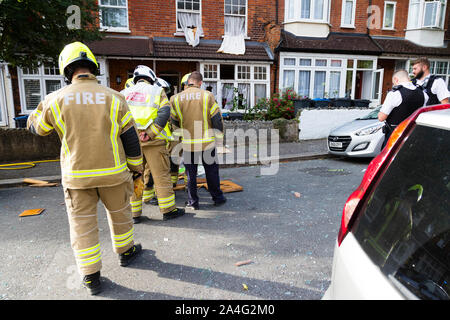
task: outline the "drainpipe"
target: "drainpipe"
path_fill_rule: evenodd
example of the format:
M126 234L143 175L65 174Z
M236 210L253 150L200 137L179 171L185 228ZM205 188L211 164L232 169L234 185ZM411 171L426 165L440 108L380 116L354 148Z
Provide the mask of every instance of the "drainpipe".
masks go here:
M274 52L274 62L275 66L274 79L274 83L273 92L276 93L277 84L278 82L279 64L279 54L278 52ZM275 4L276 6L276 19L275 23L277 27L279 24L279 0L276 0ZM275 51L276 47L274 50Z
M6 79L5 84L5 88L6 111L8 115L8 123L10 128L16 128L15 121L13 118L15 117L14 99L13 94L13 89L11 75L9 71L9 67L8 64L5 64L5 69L4 79Z

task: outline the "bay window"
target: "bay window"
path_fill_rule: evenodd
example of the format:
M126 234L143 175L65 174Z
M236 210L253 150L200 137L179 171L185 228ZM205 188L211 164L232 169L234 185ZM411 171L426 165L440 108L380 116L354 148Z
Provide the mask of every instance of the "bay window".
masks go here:
M410 0L408 18L408 29L433 28L443 29L444 27L447 2L446 0Z
M245 64L201 63L200 71L203 75L204 79L202 88L211 91L214 95L219 106L224 110L230 110L236 106L238 112L253 107L261 99L265 99L269 97L270 83L269 65Z
M286 22L300 21L311 22L328 22L328 18L329 6L330 0L286 0L286 11L285 18Z
M299 96L303 98L307 97L312 99L335 98L339 98L346 97L354 99L378 100L379 92L375 93L374 90L382 90L377 86L373 86L378 76L375 76L377 62L376 57L358 57L356 58L343 55L312 54L304 53L292 54L292 53L287 54L281 56L280 79L280 89L285 90L289 88L294 89Z
M128 14L128 5L127 0L99 0L100 18L100 27L109 31L129 31Z

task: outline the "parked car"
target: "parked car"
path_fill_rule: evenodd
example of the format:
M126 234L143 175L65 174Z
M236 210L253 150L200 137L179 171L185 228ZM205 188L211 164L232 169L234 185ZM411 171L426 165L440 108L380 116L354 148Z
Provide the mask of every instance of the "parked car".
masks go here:
M328 152L332 154L351 157L375 157L380 153L384 138L384 134L382 128L385 123L378 121L378 113L381 107L378 107L365 116L349 122L330 131L328 138Z
M370 163L359 187L349 197L344 207L339 231L334 251L331 284L322 299L350 299L354 300L371 299L427 299L450 300L450 104L421 108L396 128L382 152Z

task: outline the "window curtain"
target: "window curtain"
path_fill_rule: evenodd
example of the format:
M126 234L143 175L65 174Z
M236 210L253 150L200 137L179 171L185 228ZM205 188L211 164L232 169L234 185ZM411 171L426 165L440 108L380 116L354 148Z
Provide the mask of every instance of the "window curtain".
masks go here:
M237 55L241 55L245 54L245 34L246 36L245 27L245 17L225 16L224 23L225 21L225 32L223 41L221 46L217 52L232 54Z
M184 33L187 43L195 48L199 44L200 40L200 37L203 33L200 14L194 14L190 13L178 12L178 21Z
M309 97L310 95L310 79L311 71L299 71L299 77L298 94L302 97Z
M250 106L250 84L245 84L239 83L238 86L238 109L248 109Z
M218 101L217 98L217 82L203 82L202 87L202 89L212 92L215 97L216 101Z
M283 73L283 85L284 89L288 89L289 88L293 89L294 87L294 83L295 71L291 70L285 70Z
M233 105L234 89L234 88L233 84L222 84L222 109L228 110L232 109Z
M326 72L324 71L317 71L315 72L314 89L314 98L324 98L325 94L325 90Z

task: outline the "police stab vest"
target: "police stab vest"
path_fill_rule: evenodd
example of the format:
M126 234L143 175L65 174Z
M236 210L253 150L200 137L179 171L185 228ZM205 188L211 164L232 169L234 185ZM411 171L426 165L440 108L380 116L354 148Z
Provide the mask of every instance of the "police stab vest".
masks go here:
M389 125L398 125L407 118L419 108L423 106L425 102L425 97L423 92L421 88L417 88L413 90L408 89L400 85L393 88L393 91L399 91L402 97L402 102L399 106L395 107L389 115L386 121Z

